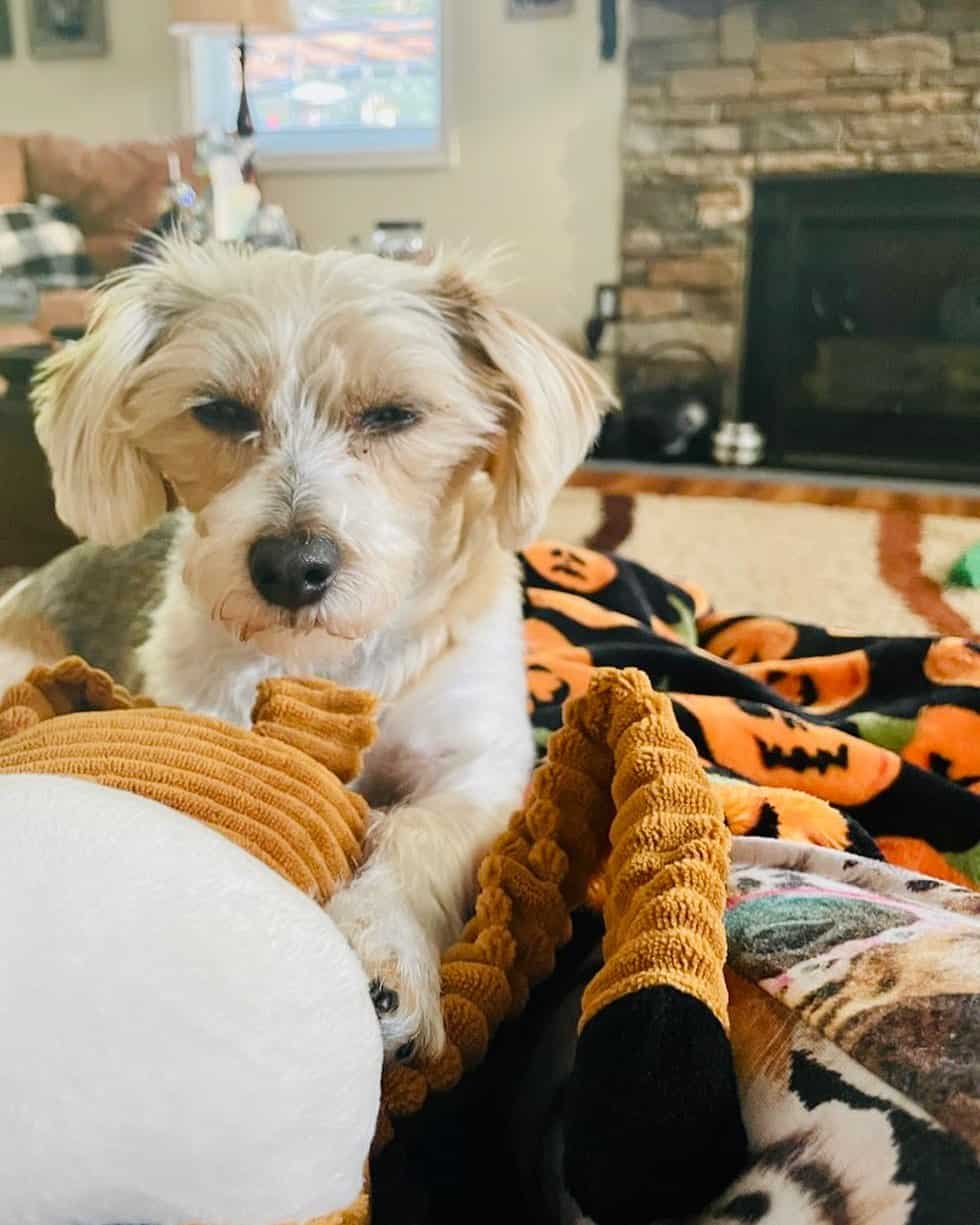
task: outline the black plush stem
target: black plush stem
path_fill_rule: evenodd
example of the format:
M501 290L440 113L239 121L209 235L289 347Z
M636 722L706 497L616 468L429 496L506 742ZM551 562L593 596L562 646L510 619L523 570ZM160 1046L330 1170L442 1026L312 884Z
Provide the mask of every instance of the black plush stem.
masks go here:
M582 1212L600 1225L643 1225L654 1220L690 1219L723 1193L745 1167L748 1151L730 1042L717 1017L699 1000L668 985L655 985L624 995L598 1012L582 1030L566 1092L564 1168L567 1185Z

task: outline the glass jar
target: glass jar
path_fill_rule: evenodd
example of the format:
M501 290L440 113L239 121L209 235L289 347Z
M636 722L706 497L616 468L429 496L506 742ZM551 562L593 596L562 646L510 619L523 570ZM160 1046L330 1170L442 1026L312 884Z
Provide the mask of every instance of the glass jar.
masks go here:
M417 259L424 249L424 223L417 221L376 222L372 236L372 248L375 254L388 258L407 260Z

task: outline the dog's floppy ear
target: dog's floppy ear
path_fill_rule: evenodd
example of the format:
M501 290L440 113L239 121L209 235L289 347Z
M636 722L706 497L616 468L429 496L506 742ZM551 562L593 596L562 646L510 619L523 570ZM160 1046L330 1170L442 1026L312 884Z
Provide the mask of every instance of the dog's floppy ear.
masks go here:
M161 476L147 456L129 439L124 412L129 380L159 335L162 321L152 308L154 278L150 267L138 266L115 278L100 295L85 337L65 346L41 364L33 385L33 400L36 411L36 432L50 464L58 517L79 536L106 545L120 545L138 538L167 510L166 489Z
M33 388L37 435L50 463L58 515L76 534L104 545L121 545L140 537L168 508L167 488L160 472L139 445L140 427L129 400L142 362L163 342L165 331L187 312L214 296L214 286L221 283L221 263L230 256L220 244L195 245L180 235L164 239L149 239L142 244L144 260L113 275L103 283L86 335L40 364Z
M616 400L599 370L530 320L496 303L457 266L447 265L437 271L438 302L498 412L501 434L488 465L497 490L496 505L501 543L508 548L520 548L535 537L555 495L587 453L596 436L604 413Z

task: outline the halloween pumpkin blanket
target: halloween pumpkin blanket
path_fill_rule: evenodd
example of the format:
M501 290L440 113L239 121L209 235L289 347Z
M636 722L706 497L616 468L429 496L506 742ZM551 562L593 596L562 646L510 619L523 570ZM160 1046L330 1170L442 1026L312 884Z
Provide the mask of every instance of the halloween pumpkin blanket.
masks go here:
M694 1225L819 1225L947 1225L980 1219L980 856L980 645L958 639L875 639L761 615L725 615L712 611L705 596L619 559L555 542L540 542L524 553L529 702L540 745L560 725L563 700L585 691L593 667L640 667L673 699L675 712L719 790L733 838L726 921L732 1047L752 1159L741 1177ZM528 1020L492 1052L482 1080L474 1077L465 1128L455 1115L438 1141L446 1147L460 1134L480 1136L476 1153L453 1153L460 1170L492 1153L494 1171L513 1168L517 1182L500 1193L527 1206L527 1221L573 1220L560 1160L563 1104L574 1053L582 985L594 971L599 939L582 913L580 945L570 946ZM502 1203L488 1198L486 1221L503 1219Z
M706 596L693 587L676 585L622 559L545 540L524 552L529 701L540 745L560 723L562 702L584 691L594 666L641 667L672 699L681 728L692 739L719 788L733 834L773 837L855 852L963 885L980 884L980 643L957 638L873 638L762 615L727 615L712 611Z
M638 667L672 697L676 714L718 788L733 837L725 924L732 1049L751 1158L741 1176L693 1225L950 1225L980 1220L980 683L980 647L958 639L875 639L769 617L713 613L705 596L611 556L543 541L523 554L529 702L540 745L560 726L564 699L584 693L595 666ZM539 1225L580 1219L563 1176L563 1132L584 987L601 963L599 922L585 909L576 916L576 934L519 1021L499 1033L486 1060L417 1132L406 1131L401 1165L392 1147L390 1211L383 1211L386 1165L377 1169L377 1220L532 1221ZM406 1169L418 1177L417 1197L429 1210L406 1214ZM654 1076L650 1089L652 1110L659 1090Z

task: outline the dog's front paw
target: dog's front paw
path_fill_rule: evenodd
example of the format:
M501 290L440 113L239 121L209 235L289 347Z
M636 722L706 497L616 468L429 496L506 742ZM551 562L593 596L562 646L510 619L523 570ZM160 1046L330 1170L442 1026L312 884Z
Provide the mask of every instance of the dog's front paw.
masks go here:
M440 954L411 911L381 877L373 877L369 870L334 897L328 910L359 957L371 981L371 995L381 1027L386 1059L405 1062L419 1055L431 1058L441 1053L445 1040L440 1001Z

